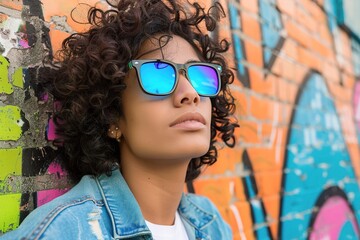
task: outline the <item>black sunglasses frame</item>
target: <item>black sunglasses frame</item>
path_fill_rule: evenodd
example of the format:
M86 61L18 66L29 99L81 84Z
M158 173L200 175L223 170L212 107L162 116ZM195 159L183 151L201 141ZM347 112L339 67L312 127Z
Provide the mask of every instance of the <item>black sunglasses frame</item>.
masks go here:
M128 64L129 69L135 68L136 71L139 84L144 92L147 94L155 96L167 96L174 92L177 86L178 82L179 70L183 70L187 79L189 80L187 69L192 66L206 66L210 67L215 70L218 78L218 88L216 93L214 94L205 94L207 95L197 93L201 96L206 97L215 97L220 92L221 86L221 78L220 76L222 71L222 67L220 65L216 64L200 62L193 62L182 64L175 63L170 61L157 59L142 59L140 60L131 60ZM150 63L152 62L165 63L171 65L175 70L175 82L173 87L168 93L162 94L156 94L147 92L144 88L142 84L142 82L140 78L140 70L142 65L146 63ZM195 91L197 90L194 87Z

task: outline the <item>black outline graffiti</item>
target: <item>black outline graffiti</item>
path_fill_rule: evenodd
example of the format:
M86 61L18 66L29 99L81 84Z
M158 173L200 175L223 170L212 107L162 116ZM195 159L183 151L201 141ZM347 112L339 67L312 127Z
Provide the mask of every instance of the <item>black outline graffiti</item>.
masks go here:
M245 149L242 155L242 160L244 167L244 169L250 173L249 176L251 182L251 186L256 195L258 195L258 190L256 181L254 177L254 174L252 166L251 161L248 154L246 149ZM247 197L247 202L249 203L251 212L252 224L256 224L253 208L251 206L251 199L248 186L244 177L242 177L241 180L242 181L246 197ZM263 202L261 198L257 199L261 205L261 207L264 217L265 220L267 215L266 209ZM269 237L270 235L270 239L273 239L273 237L269 227L269 225L267 225L266 230ZM256 230L253 227L253 232L254 236L258 237Z

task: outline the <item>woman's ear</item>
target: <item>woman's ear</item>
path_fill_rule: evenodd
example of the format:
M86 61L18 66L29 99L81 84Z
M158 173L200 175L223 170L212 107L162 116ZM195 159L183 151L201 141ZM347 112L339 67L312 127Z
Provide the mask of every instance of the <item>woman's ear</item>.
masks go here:
M120 128L116 125L113 124L109 126L108 133L107 135L111 138L112 138L118 141L119 143L121 140L121 138L122 134Z

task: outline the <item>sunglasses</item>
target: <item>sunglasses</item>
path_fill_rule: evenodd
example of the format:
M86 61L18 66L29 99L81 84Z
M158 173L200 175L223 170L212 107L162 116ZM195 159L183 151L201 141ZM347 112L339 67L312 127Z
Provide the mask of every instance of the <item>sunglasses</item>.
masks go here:
M144 92L151 95L162 96L168 95L172 93L176 87L179 77L179 71L182 70L185 72L187 78L193 87L200 96L209 97L214 97L219 93L221 85L220 74L222 70L221 65L198 62L194 62L183 64L177 64L169 61L161 60L131 60L128 65L130 69L135 68L140 85Z

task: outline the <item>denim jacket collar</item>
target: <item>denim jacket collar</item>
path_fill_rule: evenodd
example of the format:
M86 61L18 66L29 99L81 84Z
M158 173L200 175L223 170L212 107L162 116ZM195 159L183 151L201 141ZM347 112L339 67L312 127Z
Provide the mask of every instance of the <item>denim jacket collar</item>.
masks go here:
M150 231L147 226L139 206L134 196L128 186L125 180L118 169L112 171L112 175L110 177L104 174L98 177L96 180L105 204L111 219L114 236L115 238L128 237L143 235L151 235ZM213 221L215 220L215 216L212 214L205 211L194 203L183 193L178 210L180 215L186 223L183 224L192 226L195 230L196 234ZM189 234L194 235L194 233L187 233Z

